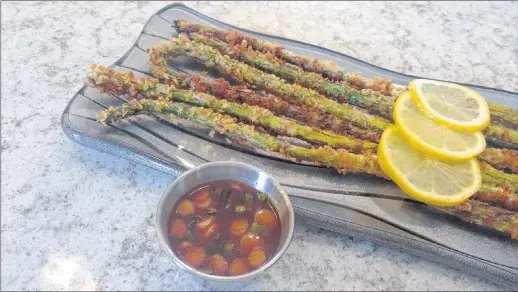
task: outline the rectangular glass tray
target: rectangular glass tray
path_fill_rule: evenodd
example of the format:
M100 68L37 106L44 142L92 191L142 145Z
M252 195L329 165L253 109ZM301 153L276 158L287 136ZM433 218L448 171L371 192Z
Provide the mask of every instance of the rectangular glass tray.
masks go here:
M372 177L357 175L339 175L328 169L312 166L307 163L298 164L274 154L237 145L225 138L217 135L209 137L210 130L183 120L171 120L167 122L147 116L138 116L114 126L102 126L95 121L96 114L110 105L121 105L128 97L104 96L94 89L84 87L75 94L62 115L62 127L67 136L80 144L132 160L176 176L185 170L209 161L228 160L240 161L254 165L271 174L282 184L291 198L298 220L327 229L388 244L426 258L453 266L507 286L518 287L518 241L513 241L494 232L471 226L421 203L408 199L393 183ZM123 71L132 71L138 76L150 75L147 55L144 50L165 39L178 36L171 22L181 19L210 25L223 29L235 29L260 38L280 43L290 50L307 56L334 61L347 72L360 72L367 77L380 76L391 80L396 84L406 84L415 77L390 71L321 47L237 28L201 14L181 4L172 4L160 10L149 19L133 47L111 67ZM475 89L490 101L513 107L518 106L518 94L479 86L467 85ZM188 72L211 71L188 60L180 59L171 63L175 68Z

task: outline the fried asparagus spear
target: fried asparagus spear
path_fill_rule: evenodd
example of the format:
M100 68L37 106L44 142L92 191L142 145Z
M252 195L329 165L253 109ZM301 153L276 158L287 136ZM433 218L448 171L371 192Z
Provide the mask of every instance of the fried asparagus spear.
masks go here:
M128 94L135 99L138 96L167 102L158 105L164 106L168 106L167 101L174 100L193 104L231 113L246 119L254 124L270 127L277 127L276 132L284 134L286 130L285 123L276 124L278 118L271 120L271 115L261 118L263 111L259 111L259 115L253 116L253 111L245 111L250 107L237 108L229 102L219 100L209 95L176 89L168 85L158 83L156 79L150 78L141 78L138 82L132 73L121 73L102 66L92 65L87 75L85 82L86 85L96 88L103 93L121 95ZM484 173L485 177L484 186L477 195L478 199L508 208L514 208L517 203L513 190L509 187L503 188L498 186L502 181L502 174L488 166L484 166L488 173ZM112 111L109 117L100 118L101 121L107 121L112 122L116 119L120 119L128 115L138 113L136 104L132 104L133 108L128 106L122 107L119 111L123 114L116 114L117 111ZM298 153L294 158L303 159L314 159L314 157L309 156L304 152L299 151L291 153ZM324 149L327 151L321 150L322 158L327 153L332 156L336 156L333 148ZM152 105L151 101L146 100L146 105ZM297 132L296 125L293 131ZM290 124L287 128L294 125ZM370 143L375 146L377 144ZM370 155L365 153L367 157ZM184 118L187 116L180 116Z
M232 86L229 82L222 78L209 81L205 79L202 75L193 75L189 76L183 73L166 66L153 66L151 70L154 75L166 84L170 84L178 88L191 89L200 92L204 92L229 101L234 102L258 106L269 110L280 116L288 117L308 126L331 130L337 133L343 133L362 140L378 143L381 136L380 133L367 130L353 125L335 116L327 114L319 109L292 105L274 96L263 96L243 85Z
M514 239L518 239L518 212L515 212L491 206L485 203L475 200L468 200L453 207L438 207L440 210L462 219L464 221L481 226L491 228L510 235Z
M341 173L354 172L370 174L386 178L385 174L378 167L375 155L361 155L353 154L341 149L336 150L326 146L310 149L293 145L279 140L269 135L256 131L252 126L240 123L230 116L219 114L209 109L197 107L190 107L180 103L143 99L132 99L131 101L118 107L111 107L98 114L97 120L103 124L115 123L125 118L147 112L163 114L193 121L212 128L216 132L228 136L240 143L265 150L279 153L284 156L306 161L312 161L316 164L320 164L337 170ZM510 214L511 212L487 205L471 199L460 205L443 209L447 212L466 221L507 233L514 237L516 232L513 226L515 218L502 214ZM477 206L477 209L467 208L467 206Z
M178 38L163 42L149 49L152 63L158 66L165 66L169 58L180 56L191 58L206 66L215 68L222 73L231 75L235 80L253 85L272 93L288 102L309 107L315 107L327 113L349 121L359 126L381 133L390 123L385 119L371 115L353 106L345 104L340 104L333 100L321 96L314 91L295 84L289 84L274 75L269 74L223 55L213 48L190 40L185 36L181 34ZM514 147L518 147L518 132L504 127L497 123L492 123L483 131L490 141L498 140Z
M243 62L249 65L273 74L288 81L316 91L327 97L335 100L341 103L349 103L366 109L373 114L381 116L391 121L394 103L383 96L376 96L364 95L359 91L354 88L345 86L344 84L335 83L328 81L318 74L304 71L297 67L288 64L269 53L262 53L244 45L240 44L233 46L214 38L207 37L199 34L192 33L187 35L191 40L203 43L216 49L221 53L229 56L233 59Z
M476 200L485 202L495 206L501 207L508 210L514 211L518 211L518 195L513 188L512 188L507 184L503 186L488 186L487 184L483 184L480 189L472 198L476 199Z
M227 115L217 113L210 109L199 107L191 107L181 103L160 100L140 99L141 100L133 99L128 102L118 107L111 107L100 113L97 118L99 122L104 124L115 123L125 118L141 113L148 112L169 115L180 118L190 120L211 128L214 131L220 134L226 135L243 144L261 149L278 153L286 157L313 162L318 165L322 165L334 169L343 174L353 172L370 174L385 178L387 177L379 168L377 164L377 159L375 154L366 154L360 155L351 153L343 149L334 149L328 146L313 148L306 148L290 144L282 141L268 134L258 132L253 126L240 123L234 118Z
M168 42L163 42L156 46L150 49L152 62L158 66L166 66L168 56L169 57L180 55L191 57L208 66L214 66L224 73L230 74L239 80L244 80L267 89L272 85L279 94L293 96L289 90L298 90L297 85L290 85L285 83L274 76L268 74L222 55L214 49L206 45L188 40L185 36L178 39L173 39ZM512 137L512 130L502 127L495 126L492 124L484 130L484 133L496 133L500 136L505 136ZM324 100L331 102L335 101L323 98L313 98L296 94L295 99L300 99L308 105L317 102L317 106L323 106L318 101ZM336 108L324 106L326 111L331 112ZM283 93L288 89L288 93ZM290 102L293 99L289 98ZM376 129L379 127L372 127ZM382 132L377 130L378 133Z
M243 113L239 111L250 106L241 105L234 103L224 101L202 93L197 93L190 91L176 89L167 85L159 84L156 79L148 78L143 78L138 82L132 73L121 73L102 66L92 65L85 80L85 84L98 89L104 93L121 95L128 94L133 97L137 97L140 94L147 98L158 99L165 101L175 100L190 103L195 105L209 107L221 111L228 111L224 108L230 107L229 111L237 115L246 119L254 124L265 126L282 128L281 133L286 133L290 127L298 127L297 124L288 123L289 126L283 128L284 121L279 122L278 118L270 120L271 115L269 113L264 122L258 122L264 109L258 110L259 114L254 116L253 110ZM481 167L484 178L484 183L494 186L501 186L509 183L512 188L518 189L518 175L507 174L492 167L486 163L481 163ZM372 142L368 149L376 145Z
M311 113L306 109L300 109L294 106L288 104L273 97L266 97L258 95L248 88L241 86L231 86L225 79L218 79L210 81L203 78L203 76L197 75L188 76L169 67L152 67L153 74L162 81L180 88L191 89L201 92L205 92L230 101L234 101L256 105L266 108L280 115L285 115L300 121L305 124L325 128L327 123L314 123ZM499 170L509 169L513 172L518 173L518 152L513 150L505 149L487 148L477 157ZM378 143L379 141L379 136L365 138L366 134L359 133L364 129L354 128L350 131L353 136ZM343 127L336 130L344 131Z
M490 112L491 118L499 121L505 124L508 124L513 127L518 127L518 110L503 105L491 103L488 103L489 108Z
M488 141L499 146L513 149L518 150L518 131L513 129L507 128L501 124L493 120L482 132L485 136Z
M216 49L222 54L227 55L234 59L268 72L286 80L308 88L313 89L326 96L335 100L348 103L365 108L373 114L392 120L392 115L394 102L382 96L363 95L358 91L341 85L328 82L319 75L315 73L301 71L287 65L271 54L264 54L249 47L241 45L236 45L232 47L228 44L219 40L207 37L199 34L192 33L187 36L194 41L200 42ZM484 130L490 141L505 147L515 148L518 147L518 132L503 125L496 122L492 122L489 127ZM515 110L502 106L510 112Z
M507 169L514 173L518 173L518 151L514 150L507 149L487 148L477 157L481 160L500 170L505 170Z
M333 100L324 97L312 90L308 89L296 84L289 84L275 75L269 74L223 55L213 48L198 42L194 42L190 40L184 35L180 35L179 38L175 38L168 41L164 41L149 49L151 60L154 65L167 65L167 60L174 57L183 56L193 59L206 66L216 68L220 73L228 74L238 81L248 83L263 89L268 92L293 104L319 108L326 113L331 114L353 123L358 126L370 129L374 131L381 132L391 124L388 121L382 118L371 115L359 108L346 104L341 104Z
M194 33L198 33L203 35L215 37L222 41L225 41L232 45L241 44L245 44L257 50L265 53L268 52L292 64L302 68L307 71L321 74L332 80L341 81L347 81L347 74L338 68L334 62L330 61L324 61L296 54L286 50L281 45L267 41L258 39L254 37L246 35L237 31L227 30L227 31L199 24L194 24L184 20L176 20L174 24L175 29L180 32L185 34Z
M292 158L313 162L337 169L340 173L353 172L371 174L381 177L387 178L377 164L376 155L370 153L354 154L342 149L337 150L329 147L322 147L310 149L293 145L283 142L268 134L258 132L253 126L240 123L234 118L202 107L192 107L181 103L162 100L150 99L134 99L118 107L111 107L98 115L98 121L104 124L115 123L125 118L146 112L175 115L180 118L191 120L206 126L221 134L227 134L234 138L242 138L238 141L247 142L241 139L251 139L248 145L270 151L277 152ZM483 173L488 179L483 181L484 188L480 190L483 194L497 190L493 186L500 183L504 185L506 181L502 182L501 173L486 164L481 164ZM105 78L101 76L93 83L87 79L86 84L95 88L106 94L117 92L121 94L140 91L134 87L114 87L112 82L104 83ZM339 155L344 155L344 159L338 159ZM288 151L283 145L292 148ZM350 162L350 169L345 166ZM489 167L491 173L486 173Z
M296 54L286 50L281 45L267 41L261 40L244 34L237 31L229 31L221 30L211 27L198 24L194 24L183 20L178 20L174 22L174 26L177 31L187 34L195 33L217 39L227 43L232 46L239 45L249 46L258 51L264 53L269 53L278 58L282 59L291 64L301 68L308 72L317 73L332 80L345 82L345 84L357 89L366 95L381 95L389 99L389 97L396 97L402 93L403 89L392 85L389 81L378 77L371 80L364 77L357 73L346 73L337 67L333 61L324 61ZM518 127L518 110L505 106L497 104L489 103L490 112L492 120L497 120L513 127Z
M343 103L349 103L364 108L371 113L392 121L392 116L395 100L381 95L376 96L367 94L365 90L363 93L353 87L330 82L324 79L321 75L296 69L269 53L262 53L244 45L239 44L231 46L227 43L217 39L194 33L188 34L188 36L191 40L203 43L216 49L221 53L229 56L234 59L275 75L288 81L316 91L330 98ZM500 141L517 145L511 146L513 149L518 145L518 132L511 128L505 127L502 123L492 122L490 128L485 131L486 135L491 136L493 142L498 142ZM490 104L491 116L507 124L512 123L518 125L515 120L518 120L518 111L502 105Z
M483 179L483 181L497 186L501 186L508 185L515 190L518 190L518 174L509 174L494 168L490 165L485 162L480 163L480 167Z
M121 73L102 66L93 65L87 75L86 84L97 88L103 92L118 95L129 94L135 97L139 94L146 98L154 99L175 100L222 111L247 121L271 130L278 134L297 137L312 143L323 144L336 148L344 148L356 153L376 150L377 144L368 142L305 126L275 116L267 110L256 106L242 105L231 102L226 102L204 94L181 91L163 84L159 84L156 79L144 78L137 81L132 73ZM157 77L177 87L194 89L199 92L222 95L230 85L225 80L217 80L213 81L203 80L200 75L189 78L184 74L167 67L160 67L152 70ZM486 149L481 155L486 162L499 168L506 163L510 165L518 165L518 157L508 150L500 149ZM224 98L233 101L227 94ZM265 104L272 104L269 98ZM224 89L219 85L223 83Z
M395 101L383 96L365 95L352 87L348 87L343 85L329 82L320 75L315 73L298 70L272 55L268 53L262 53L244 45L239 44L232 47L228 44L217 39L194 33L192 33L187 36L192 40L203 43L216 49L221 53L229 56L234 59L273 74L286 80L314 90L330 98L338 101L352 104L366 109L373 114L392 120L392 114ZM499 123L493 122L489 128L485 131L486 135L491 136L491 142L497 142L501 141L517 145L509 146L515 149L518 144L517 136L518 132ZM512 109L504 106L494 105L489 107L497 110L500 115L505 115L510 119L515 113L518 117L518 111ZM499 143L503 146L507 145Z
M323 130L302 125L290 120L278 117L268 110L260 107L244 104L240 104L220 99L208 94L178 89L173 86L159 83L158 79L150 78L142 78L138 81L134 78L133 74L116 72L108 68L94 65L90 69L87 75L86 84L99 89L105 93L116 93L125 92L136 97L136 94L149 99L159 99L167 101L176 101L183 102L198 106L211 108L216 111L227 113L240 119L268 129L280 135L296 137L318 145L326 145L336 148L341 148L349 150L355 153L370 152L374 153L377 148L377 144Z

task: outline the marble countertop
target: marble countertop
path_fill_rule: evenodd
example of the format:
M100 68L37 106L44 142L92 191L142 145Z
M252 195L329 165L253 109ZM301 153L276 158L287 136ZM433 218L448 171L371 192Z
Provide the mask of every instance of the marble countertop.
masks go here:
M155 233L154 221L156 204L172 177L152 169L78 145L67 139L60 127L61 113L72 96L81 86L81 82L89 63L111 64L128 49L149 17L167 2L2 2L2 12L1 128L1 289L6 290L198 290L226 288L206 283L178 269L160 248ZM333 49L377 65L405 73L518 91L518 2L512 2L407 2L279 3L190 2L186 4L210 16L240 27L299 40ZM285 256L273 267L251 283L231 286L239 290L497 290L503 288L460 271L372 242L333 233L297 223L293 240Z

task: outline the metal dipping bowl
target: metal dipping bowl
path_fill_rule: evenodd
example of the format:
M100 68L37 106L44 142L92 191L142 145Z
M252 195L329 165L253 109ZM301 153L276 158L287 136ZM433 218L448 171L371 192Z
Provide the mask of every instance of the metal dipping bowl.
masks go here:
M156 225L158 238L162 247L172 260L181 268L197 276L206 280L224 282L233 282L248 279L253 277L264 271L276 263L286 250L292 238L294 227L294 211L288 196L281 187L273 178L257 168L247 164L238 162L210 162L192 169L184 173L173 181L168 187L162 196L157 208ZM278 249L272 257L264 264L260 267L245 274L237 276L221 276L208 274L195 269L182 261L173 251L168 235L168 225L170 216L174 206L179 198L195 187L204 184L219 180L237 180L254 188L269 196L271 201L277 210L281 226L281 236Z

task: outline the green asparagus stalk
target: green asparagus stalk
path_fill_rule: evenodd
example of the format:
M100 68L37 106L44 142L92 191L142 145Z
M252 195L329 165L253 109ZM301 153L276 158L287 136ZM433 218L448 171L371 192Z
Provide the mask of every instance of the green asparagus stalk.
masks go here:
M500 170L510 170L514 173L518 173L518 151L507 149L487 148L477 157L481 160Z
M510 235L514 239L518 239L518 212L515 212L491 206L485 203L475 200L468 200L453 207L436 207L439 209L452 215L462 219L464 221L488 228L497 230Z
M501 186L508 185L515 190L518 190L518 174L509 174L494 168L490 165L485 162L480 163L480 167L483 179L483 181L494 185Z
M216 99L212 96L184 91L175 89L163 84L158 84L157 79L143 78L140 82L136 80L132 73L121 73L102 66L92 65L85 81L87 85L97 88L104 93L121 95L128 94L135 98L139 93L147 98L167 100L176 100L227 112L259 125L272 129L276 133L297 136L309 141L326 143L331 146L350 149L354 152L372 151L376 148L376 144L354 139L332 133L328 136L326 131L321 131L317 128L310 128L273 116L270 112L256 106L241 105ZM224 92L218 82L204 81L200 76L189 78L176 71L161 67L153 70L157 76L165 79L178 86L185 86L207 92ZM500 169L504 166L509 166L513 171L518 163L517 152L512 150L487 148L480 156L482 160ZM495 185L502 185L503 180L507 179L509 175L490 167L486 167L491 175L486 177ZM185 85L177 85L182 82Z
M269 53L287 62L303 69L308 72L316 73L335 81L343 81L345 84L357 89L366 95L381 95L387 97L396 97L400 95L403 89L392 85L390 81L378 77L371 80L362 76L357 73L346 73L337 67L333 61L324 61L296 54L286 50L281 45L267 41L261 40L241 33L237 31L226 31L202 25L192 23L183 20L179 20L175 22L175 27L179 32L187 34L196 33L206 36L219 39L221 41L226 42L232 46L237 45L242 45L249 46L258 51L264 53ZM518 126L518 110L502 105L489 103L489 107L492 120L497 120L513 127Z
M252 127L244 124L236 123L235 119L228 116L218 114L209 109L197 107L190 107L184 104L157 100L141 99L132 99L128 102L118 107L110 107L98 114L97 120L104 125L116 123L128 117L147 112L154 113L159 113L193 121L212 128L215 131L222 134L226 134L240 143L253 147L257 147L273 151L280 152L284 145L272 137L266 134L261 134Z
M293 64L301 67L308 71L324 74L325 76L334 80L345 80L346 73L336 67L335 63L331 61L323 61L303 56L297 55L284 49L284 47L278 44L258 39L241 33L237 31L224 31L212 27L196 24L194 24L184 20L178 20L174 22L176 29L180 32L185 34L192 33L199 33L205 35L216 37L222 41L226 41L232 44L240 44L244 43L261 52L268 52Z
M131 102L118 108L112 108L99 114L98 120L102 123L112 123L132 115L147 111L152 112L170 114L174 114L181 118L193 120L209 127L217 126L217 124L207 122L207 120L225 121L229 125L240 124L237 126L230 127L243 138L249 136L254 137L254 141L259 141L251 145L265 150L276 151L282 150L278 145L283 143L276 139L267 134L262 134L254 130L252 126L238 123L232 118L225 115L219 114L207 109L204 111L200 108L190 108L179 103L175 103L162 100L155 100L143 99L143 101L132 100ZM374 174L382 177L386 177L380 169L377 164L376 156L372 154L356 155L341 149L336 150L329 147L319 147L308 152L304 147L293 146L289 151L281 152L289 154L294 158L323 164L328 167L333 167L333 163L338 163L336 170L348 169L344 165L351 162L352 172L361 172L360 166L366 166L365 173ZM516 184L518 181L518 175L513 175L507 174L493 168L487 164L481 163L484 184L488 183L488 186L499 185L506 185L507 180L511 187L516 189ZM99 89L104 93L111 93L112 84L102 83L102 80L106 80L103 76L93 82L87 80L87 84ZM351 158L364 157L361 161L351 159ZM230 131L228 126L223 133ZM339 156L347 154L343 159ZM242 125L244 130L239 130ZM279 141L276 144L271 141Z
M102 124L114 123L124 118L144 112L151 112L167 114L174 114L180 118L192 120L209 127L215 127L214 130L223 129L221 133L235 134L241 138L253 137L251 146L254 146L266 150L291 154L291 157L307 161L314 161L330 167L336 162L341 162L336 169L346 169L344 164L351 163L351 167L357 172L363 172L356 165L366 167L364 173L374 174L382 177L386 177L380 169L377 164L376 156L372 154L356 155L340 149L336 150L329 147L322 147L314 149L308 152L307 148L295 146L286 152L280 145L284 143L269 135L257 132L252 126L246 125L241 123L237 123L235 119L229 116L217 113L211 110L197 107L189 107L180 103L176 103L163 100L157 100L143 99L139 100L133 99L128 103L117 108L111 107L107 110L100 113L98 119ZM509 175L501 172L484 163L481 163L482 172L484 176L484 182L489 187L496 185L505 185ZM100 77L94 83L87 81L87 85L94 86L104 93L110 93L117 90L112 90L112 84L104 83L100 82L106 78ZM345 162L351 157L356 158L361 157L361 160L352 160ZM339 157L344 154L349 154L343 160ZM513 184L514 180L510 180L510 186L514 188Z
M513 129L507 128L501 124L493 120L482 132L486 137L487 140L499 146L514 149L518 149L518 131Z
M514 211L518 211L518 195L513 188L507 185L503 186L488 186L487 184L483 184L480 189L472 198L476 199L476 200L485 202L490 204L496 206L509 210Z
M269 53L289 63L299 67L306 71L320 74L334 81L342 81L354 87L359 90L367 90L366 94L371 94L395 97L402 93L401 88L393 86L390 81L380 78L376 78L373 80L368 79L356 73L348 74L339 69L333 61L324 61L295 54L284 49L281 45L267 41L257 39L239 32L230 30L226 31L203 25L198 24L194 24L184 20L177 20L174 25L177 31L185 34L194 33L216 38L232 45L244 44L264 53Z
M213 67L222 73L228 74L238 81L248 83L256 86L274 94L278 97L295 104L319 108L325 112L336 116L353 123L358 126L370 129L374 131L381 132L391 124L387 120L377 117L371 115L358 108L345 104L340 104L333 100L325 98L314 91L300 86L296 84L290 84L274 75L269 74L223 55L211 47L200 43L191 41L184 35L180 35L178 38L163 42L149 49L151 60L154 65L166 65L169 58L183 56L194 59L208 67Z
M108 68L100 66L92 65L89 70L85 84L96 88L105 93L122 95L129 94L133 97L140 95L150 98L168 101L174 99L199 105L208 106L204 99L200 100L204 103L199 103L195 100L197 95L187 91L177 90L166 85L158 84L156 79L148 78L143 78L139 81L136 80L132 73L124 73L116 72ZM475 197L480 200L504 207L508 209L515 209L518 204L518 196L511 187L506 184L502 187L502 182L508 179L508 175L483 164L484 180L484 184ZM110 115L113 118L105 118L101 119L110 122L114 121L110 119L120 119L127 115L134 114L134 112L125 110L124 106L118 112L123 114L116 114L117 110ZM321 157L325 157L330 156L333 161L339 158L333 158L333 150L325 154L325 149L321 151ZM296 154L298 159L311 159L304 152ZM492 151L491 155L498 157L502 149L494 149L497 151ZM165 71L175 74L181 74L172 70ZM213 100L213 97L209 97L209 102ZM166 73L159 73L160 76ZM180 82L176 78L175 82ZM198 83L198 87L202 86Z
M312 161L335 169L342 173L354 172L371 174L387 178L378 167L375 155L356 155L341 149L336 150L326 146L311 149L295 146L277 139L267 134L258 132L251 126L239 123L232 117L219 114L209 109L196 107L189 107L181 103L168 102L164 101L143 99L132 99L131 101L118 107L111 107L98 114L98 122L105 124L117 123L122 119L135 115L148 112L164 114L168 116L191 120L211 128L216 132L230 137L240 143L270 151L299 160ZM466 221L511 234L512 238L516 237L515 217L508 215L516 213L494 207L470 199L457 206L446 208L439 208Z
M284 115L295 119L305 124L313 126L322 126L323 129L330 122L311 123L312 119L303 118L313 116L310 111L301 109L274 98L257 95L247 88L242 86L232 87L225 79L220 79L209 81L198 75L193 75L189 77L185 74L168 67L153 67L152 71L155 76L165 82L180 88L191 89L212 94L219 98L260 106L269 109L279 115ZM509 169L514 172L518 173L518 152L513 150L503 149L488 148L480 154L479 158L494 167L501 170ZM356 137L377 143L379 142L379 137L365 138L365 134L359 135L358 132L363 129L354 128L352 134ZM345 128L340 128L338 130L342 130Z
M191 89L200 92L204 92L229 101L245 104L258 106L269 110L280 116L288 117L308 126L331 130L336 133L343 133L362 140L378 143L380 138L380 133L370 131L353 125L335 116L327 114L316 108L310 108L303 106L294 106L274 96L263 96L250 89L245 86L232 86L229 82L222 78L216 79L211 81L207 80L200 75L195 74L190 76L167 67L161 66L157 67L153 66L151 70L156 77L166 84L170 84L178 88Z
M344 82L349 86L359 90L362 94L366 95L370 94L376 96L382 95L386 98L391 100L394 102L397 97L406 90L406 88L392 85L389 80L378 77L371 79L363 77L360 73L347 73ZM488 103L489 108L492 121L496 121L512 129L516 129L518 126L518 110L503 105L492 103Z
M391 121L394 103L382 96L376 96L364 95L359 91L351 87L344 86L344 84L329 82L320 75L315 73L304 71L297 67L288 64L269 53L264 54L249 47L239 44L232 47L228 44L217 39L193 33L187 35L191 40L203 43L216 49L221 53L229 56L234 59L275 75L290 82L298 84L304 87L312 89L324 95L341 103L349 103L366 109L373 114L379 115Z
M99 89L102 93L123 95L130 94L134 99L138 95L148 98L167 102L173 100L189 103L200 106L209 107L215 110L229 112L241 117L245 117L250 121L264 126L281 128L286 124L282 121L278 124L278 118L270 120L271 115L267 114L266 118L261 118L262 110L257 115L252 111L247 112L248 106L241 108L236 108L230 102L218 100L212 96L201 93L194 93L189 91L179 90L167 85L159 84L158 80L150 78L143 78L137 81L132 73L123 73L117 72L105 67L92 65L88 73L84 84ZM517 204L510 193L514 194L514 190L508 188L496 187L496 185L501 184L502 173L487 166L488 171L486 183L491 183L479 191L479 198L484 201L510 208ZM113 122L126 116L136 113L135 107L126 107L122 106L118 111L111 111L109 116L100 118L101 121ZM328 148L323 148L318 151L320 159L327 161L326 165L339 160L334 149ZM298 159L312 161L313 157L308 155L307 151L298 151L294 149L291 154ZM287 128L294 127L294 131L297 132L297 126L289 124ZM302 133L311 136L312 134L302 130ZM161 106L169 105L169 103L165 103ZM375 147L377 144L370 143ZM152 103L148 102L145 104L149 105ZM185 119L186 116L179 116ZM370 147L367 151L372 151ZM260 119L264 119L263 123Z
M101 66L93 66L89 72L86 81L88 85L95 87L105 93L116 94L131 94L134 98L138 93L147 98L169 100L175 100L192 104L199 106L208 107L218 111L222 111L272 130L278 134L298 137L310 142L322 143L337 148L348 149L356 153L376 150L376 144L347 137L305 126L275 116L269 111L259 107L239 104L218 99L205 94L179 90L163 84L159 84L157 79L144 78L137 82L131 73L120 73ZM505 165L514 166L518 163L518 156L515 151L502 149L494 149L488 148L479 157L483 160L499 168ZM506 174L487 165L485 173L486 181L492 182L496 185L502 185L504 180L512 178L518 181L513 175ZM181 74L172 70L158 69L153 71L160 77L166 78L175 83L184 82L188 79L170 79L175 75ZM199 90L212 85L209 81L204 82L199 79L197 84L191 83L191 87L197 85L195 89Z
M298 160L311 161L318 165L323 165L327 167L336 169L339 173L357 172L370 174L385 178L387 177L379 168L377 164L377 159L375 154L366 154L360 155L354 154L342 149L336 149L326 146L315 148L306 148L293 145L277 139L270 135L258 132L252 126L237 122L236 119L229 116L217 113L210 109L198 107L189 107L184 104L160 100L140 99L141 100L133 99L128 102L118 107L111 107L100 113L97 118L100 123L104 124L115 123L125 118L141 113L149 112L163 114L190 120L211 128L216 132L230 137L239 143L269 151L276 152L284 156Z
M319 75L315 73L301 71L287 65L271 54L264 54L242 45L236 45L232 47L228 44L224 42L198 34L191 33L187 36L192 40L203 43L216 49L221 53L229 56L234 59L276 75L286 80L317 91L332 99L356 105L366 109L373 114L378 115L391 121L394 102L382 96L363 95L358 91L339 84L328 82ZM499 141L503 141L517 145L511 145L512 148L518 147L518 131L507 128L500 124L493 122L485 132L488 136ZM504 106L500 106L500 113L512 116L513 111L518 113L517 111Z
M503 105L491 103L488 103L489 108L490 112L491 118L500 121L500 122L509 124L514 127L518 126L518 110Z
M179 101L202 107L207 107L220 112L224 112L248 122L261 126L281 135L295 137L305 140L311 143L326 145L336 148L340 148L347 149L355 153L370 152L375 152L377 148L377 144L370 142L357 139L327 131L302 125L290 120L278 117L268 110L260 107L225 101L205 93L182 90L169 85L159 83L158 79L148 78L142 78L138 81L134 79L132 74L116 72L106 67L99 66L90 70L87 76L86 83L94 87L99 88L105 93L117 93L124 92L124 88L132 88L125 93L135 94L136 92L145 98L152 99L159 99L167 101ZM99 79L101 83L97 82Z
M340 104L333 100L322 97L313 91L295 84L289 84L275 76L266 73L223 55L211 47L200 43L191 41L183 35L176 39L172 39L167 42L162 42L149 50L152 63L159 66L166 66L168 58L179 56L185 56L194 59L208 67L214 67L221 72L230 75L238 81L249 83L273 93L289 102L310 107L315 107L325 112L347 120L358 126L366 128L379 133L383 131L390 123L384 119L370 115L357 108L344 104ZM518 132L514 130L506 128L494 121L483 131L490 141L504 142L508 147L518 147Z

